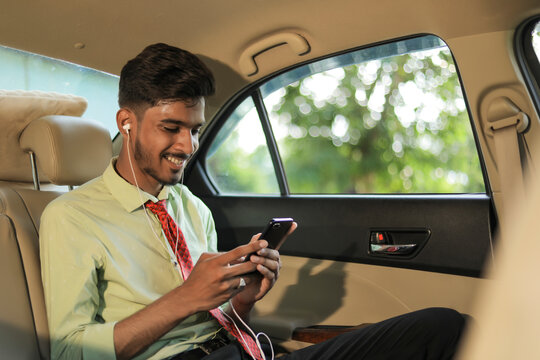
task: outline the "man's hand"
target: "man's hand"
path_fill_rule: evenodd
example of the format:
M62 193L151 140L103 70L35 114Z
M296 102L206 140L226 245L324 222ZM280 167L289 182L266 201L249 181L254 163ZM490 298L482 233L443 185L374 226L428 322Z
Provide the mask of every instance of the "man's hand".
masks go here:
M256 264L256 268L259 274L245 276L246 287L234 297L234 306L247 306L251 308L252 304L264 297L269 290L273 287L279 276L279 272L282 266L279 251L267 248L268 244L266 240L259 240L261 233L252 236L250 244L256 243L260 243L262 247L256 254L251 256L249 262ZM298 224L294 222L285 237L287 237L294 232Z
M255 271L258 265L253 262L243 262L241 261L246 255L264 250L263 248L268 244L264 241L251 241L249 244L243 245L225 253L203 253L193 268L191 273L185 281L183 285L174 290L181 296L183 306L193 309L194 312L210 310L224 303L244 289L241 285L241 275ZM249 282L246 276L244 282Z
M205 253L199 258L190 275L181 286L179 286L141 310L116 324L114 330L114 343L118 360L131 358L142 351L181 321L197 312L210 310L219 306L244 289L240 284L241 275L256 270L257 264L250 262L238 262L248 254L259 251L264 247L263 242L252 242L246 245L240 246L226 253L216 254Z

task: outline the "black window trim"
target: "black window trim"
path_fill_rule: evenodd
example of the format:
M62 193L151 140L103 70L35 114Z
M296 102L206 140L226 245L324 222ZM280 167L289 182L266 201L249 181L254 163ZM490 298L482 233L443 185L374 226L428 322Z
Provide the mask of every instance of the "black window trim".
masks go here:
M258 86L252 94L252 98L255 104L267 143L279 187L281 196L289 196L290 194L284 167L282 161L269 118L260 90Z
M533 101L537 113L540 113L540 61L533 48L531 35L532 31L540 21L540 14L527 19L519 25L515 32L514 41L514 51L516 60L523 76L526 87Z

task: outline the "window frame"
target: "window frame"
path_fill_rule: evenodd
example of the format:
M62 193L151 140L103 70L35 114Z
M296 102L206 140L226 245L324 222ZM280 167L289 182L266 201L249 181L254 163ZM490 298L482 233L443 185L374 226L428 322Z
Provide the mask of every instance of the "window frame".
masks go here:
M296 196L303 197L360 197L427 196L444 197L486 195L491 198L492 191L485 163L481 149L478 132L475 126L466 91L464 87L458 64L450 47L443 38L435 34L429 33L419 33L368 44L336 52L302 62L286 67L255 81L241 90L220 108L207 127L206 131L201 136L201 143L205 144L209 141L213 141L220 129L237 107L248 97L252 97L256 107L261 125L265 134L269 151L271 156L280 190L280 195L272 194L254 194L250 193L240 194L230 194L220 192L219 187L208 174L206 160L207 146L198 156L203 171L215 195L223 196L244 197L258 196L263 197L292 197ZM374 47L417 38L425 36L435 36L443 42L449 50L456 69L456 74L458 78L470 124L479 161L486 192L474 193L399 193L377 194L329 194L323 193L301 194L290 194L286 174L269 118L260 90L263 85L274 78L300 67L349 53Z
M211 146L206 146L197 156L202 166L203 171L214 193L223 196L278 196L290 196L286 176L272 128L258 86L250 86L246 89L242 90L226 104L222 107L209 123L201 137L200 144L205 144L208 142L213 142L224 125L237 108L241 104L248 98L252 99L262 128L278 184L279 194L249 193L222 193L215 181L208 173L206 159Z
M536 15L527 19L519 25L514 34L514 54L519 68L523 76L526 87L531 97L537 113L540 113L540 60L533 47L530 35L532 31L540 22L540 15Z

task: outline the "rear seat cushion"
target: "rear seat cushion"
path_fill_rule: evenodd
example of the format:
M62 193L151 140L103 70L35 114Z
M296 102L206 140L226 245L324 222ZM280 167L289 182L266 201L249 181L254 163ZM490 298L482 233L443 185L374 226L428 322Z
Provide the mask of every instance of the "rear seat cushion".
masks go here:
M0 296L0 348L2 352L2 357L8 359L40 359L39 342L34 325L32 310L26 284L25 274L16 240L15 229L11 219L4 214L0 214L0 246L2 251L0 265L0 270L3 275L0 279L0 285L6 294Z

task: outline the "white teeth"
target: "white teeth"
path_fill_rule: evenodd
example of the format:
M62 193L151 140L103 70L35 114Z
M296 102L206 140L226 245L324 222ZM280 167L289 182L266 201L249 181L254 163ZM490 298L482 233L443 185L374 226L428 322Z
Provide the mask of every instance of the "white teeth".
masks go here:
M171 156L167 156L166 159L171 162L175 164L176 165L181 165L183 162L183 160L179 159L176 158Z

